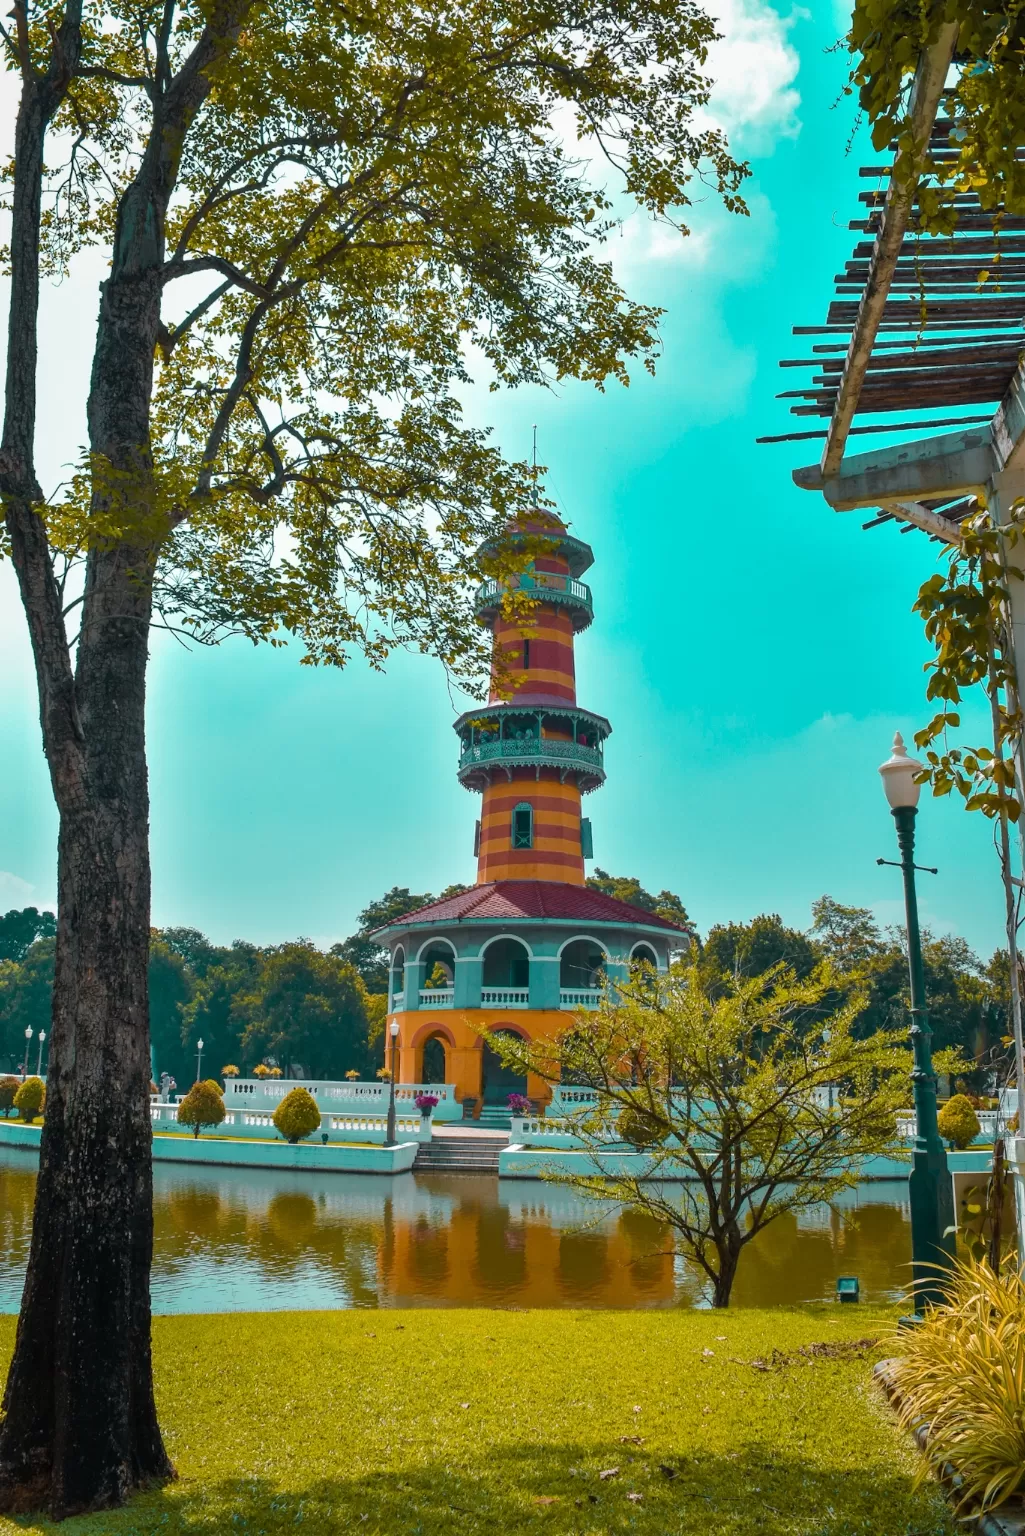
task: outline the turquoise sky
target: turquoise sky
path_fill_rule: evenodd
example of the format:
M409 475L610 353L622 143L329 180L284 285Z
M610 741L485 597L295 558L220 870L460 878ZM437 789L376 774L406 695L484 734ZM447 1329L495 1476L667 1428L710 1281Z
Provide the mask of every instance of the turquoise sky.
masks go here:
M755 447L756 435L789 429L777 391L797 382L776 361L802 354L788 327L823 320L834 273L849 251L864 139L846 152L854 121L842 52L829 52L843 28L842 6L774 10L760 0L722 0L716 113L753 166L749 221L721 215L710 197L694 210L688 242L634 217L611 253L635 296L666 306L665 355L656 377L603 395L583 387L468 397L467 408L514 458L526 455L535 420L552 492L578 535L594 546L595 625L578 642L579 702L611 718L607 786L589 799L596 865L678 891L700 927L772 910L803 928L818 894L872 907L885 923L899 918L899 874L874 862L894 855L893 831L876 771L898 726L908 735L925 720L925 642L910 603L936 564L936 545L888 526L863 534L858 514L837 515L790 483L791 467L817 458L817 444ZM280 941L302 934L326 944L352 930L358 909L393 883L431 891L475 875L472 845L477 799L457 786L452 721L462 706L434 662L400 656L382 678L355 662L345 673L299 668L297 652L258 651L241 641L194 654L157 638L150 687L155 923L195 924L218 940ZM53 903L55 822L41 750L24 629L9 572L0 572L0 766L0 906ZM989 824L951 802L928 801L919 817L920 858L941 874L921 877L925 919L937 929L960 931L987 956L1001 940L1001 891ZM81 401L89 360L98 267L89 266L49 298L44 333L44 463L53 481L84 435Z

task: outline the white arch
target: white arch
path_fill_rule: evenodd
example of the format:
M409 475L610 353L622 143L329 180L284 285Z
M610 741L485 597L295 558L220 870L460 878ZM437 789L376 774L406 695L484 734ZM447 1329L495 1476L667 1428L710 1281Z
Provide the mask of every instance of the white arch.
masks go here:
M390 964L392 970L397 969L404 968L406 961L405 951L404 946L400 943L396 947L392 954ZM398 956L402 957L400 962Z
M563 952L570 944L581 941L595 944L602 952L607 959L611 958L611 953L607 945L602 940L594 938L591 934L580 934L564 941L557 953L557 958L561 960Z
M478 952L478 958L483 958L484 954L488 947L501 939L511 939L520 944L525 948L530 959L534 959L534 952L529 942L518 934L510 933L501 933L493 936L485 941Z
M639 940L634 945L630 951L630 960L634 959L639 948L646 948L654 958L656 967L661 967L661 961L657 950L654 944L647 940Z
M430 948L436 945L447 945L451 951L454 960L456 956L456 951L453 942L443 936L436 936L425 940L417 952L416 957L416 962L419 963L426 951Z

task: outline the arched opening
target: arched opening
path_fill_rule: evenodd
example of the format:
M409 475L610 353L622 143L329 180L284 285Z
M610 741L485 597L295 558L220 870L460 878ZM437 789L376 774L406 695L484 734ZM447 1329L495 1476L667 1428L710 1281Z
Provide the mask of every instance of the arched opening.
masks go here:
M658 966L657 956L651 946L645 943L635 945L630 957L632 966L647 965L657 970Z
M523 989L529 987L529 953L525 945L515 938L504 937L491 942L484 951L483 974L483 988L512 988Z
M423 967L424 987L430 989L450 989L454 983L454 968L455 956L453 946L445 940L433 940L421 953L421 960Z
M578 990L599 988L602 984L606 959L605 953L595 941L586 938L571 941L562 951L560 959L560 988Z
M390 969L390 995L395 996L403 991L404 983L405 954L403 946L399 945L393 952Z
M424 1044L421 1080L426 1084L444 1084L446 1080L446 1049L444 1040L438 1036L430 1036Z
M526 1096L527 1082L526 1076L503 1064L499 1055L486 1040L482 1048L483 1057L482 1068L482 1097L484 1105L500 1105L503 1109L507 1107L509 1095L516 1094ZM516 1030L499 1026L494 1031L495 1035L521 1038Z

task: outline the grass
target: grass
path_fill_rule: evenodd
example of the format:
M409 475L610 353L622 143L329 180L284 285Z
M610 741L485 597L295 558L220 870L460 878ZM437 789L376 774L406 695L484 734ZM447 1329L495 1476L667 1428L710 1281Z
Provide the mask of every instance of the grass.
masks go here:
M613 1536L953 1536L956 1528L933 1484L912 1488L915 1456L870 1383L871 1361L888 1347L895 1315L868 1308L821 1307L772 1312L358 1311L165 1317L154 1320L158 1407L179 1480L120 1511L65 1521L0 1520L0 1532L60 1532L62 1536L170 1536L180 1533L342 1536ZM4 1369L13 1342L14 1318L0 1318L0 1364ZM865 1335L885 1340L873 1354L844 1347ZM830 1349L801 1356L800 1347L825 1342Z

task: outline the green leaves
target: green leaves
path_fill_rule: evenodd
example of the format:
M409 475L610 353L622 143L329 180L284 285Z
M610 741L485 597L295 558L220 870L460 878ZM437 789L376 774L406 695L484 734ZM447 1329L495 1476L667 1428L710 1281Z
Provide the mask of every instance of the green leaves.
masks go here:
M439 0L375 7L296 0L155 6L144 0L90 0L83 17L83 55L57 119L43 236L45 262L59 271L85 246L112 256L114 274L156 254L161 300L152 398L123 402L145 440L125 446L129 470L92 455L47 519L55 549L71 561L92 547L133 539L159 551L154 594L163 621L211 643L232 632L278 645L297 638L307 662L342 666L353 651L380 667L396 645L432 653L468 686L487 676L488 636L474 623L474 588L483 575L507 575L518 558L478 552L528 504L531 476L465 423L457 396L475 374L494 388L581 378L601 388L658 359L660 309L631 301L616 280L602 244L619 221L618 197L678 223L698 173L738 213L746 168L733 160L719 131L695 126L711 90L702 68L716 27L692 0ZM45 68L50 30L41 15L31 25L33 60ZM205 62L188 111L176 109L199 49ZM165 167L158 194L140 179L156 155Z
M901 148L912 148L907 114L910 84L921 50L935 39L940 22L953 19L960 23L956 55L959 67L949 83L943 113L956 121L948 142L958 154L940 163L925 153L916 158L925 180L919 192L918 227L931 234L950 234L958 218L952 201L958 192L976 191L983 207L1018 214L1025 210L1025 166L1016 154L1025 138L1025 35L1022 0L856 0L847 45L855 58L851 77L872 127L873 145L882 151L895 139ZM999 279L992 271L979 274L979 281Z

